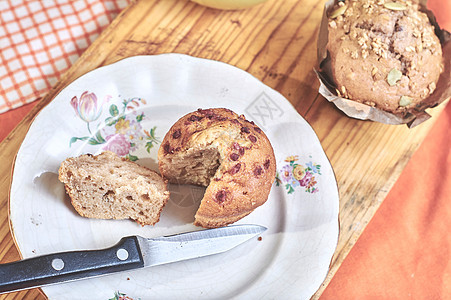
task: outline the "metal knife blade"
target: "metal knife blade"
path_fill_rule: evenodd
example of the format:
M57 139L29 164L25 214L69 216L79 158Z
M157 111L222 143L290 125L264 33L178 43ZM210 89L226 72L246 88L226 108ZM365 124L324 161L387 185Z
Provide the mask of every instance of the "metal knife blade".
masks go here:
M117 244L109 248L98 250L74 251L55 253L4 264L0 264L0 293L4 293L69 281L88 278L133 269L170 263L225 252L239 245L253 237L265 231L265 227L257 225L235 225L220 228L203 230L155 238L145 238L138 236L123 237Z
M265 231L265 227L257 225L237 225L207 230L197 231L169 236L147 239L138 236L138 240L144 260L144 266L153 266L163 264L215 254L227 251L255 236Z

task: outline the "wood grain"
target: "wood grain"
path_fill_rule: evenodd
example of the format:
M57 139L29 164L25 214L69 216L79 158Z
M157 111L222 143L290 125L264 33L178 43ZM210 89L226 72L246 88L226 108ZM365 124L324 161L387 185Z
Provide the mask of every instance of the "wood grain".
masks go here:
M336 252L331 262L330 271L325 281L313 299L318 298L391 188L412 155L426 135L444 105L432 110L433 118L417 127L409 129L405 126L393 126L348 118L317 93L319 83L313 71L316 59L316 43L325 0L289 0L281 1L273 0L249 9L237 11L224 11L207 8L185 0L143 0L134 2L123 11L70 69L50 92L25 118L0 145L0 184L1 196L0 224L0 259L2 263L19 259L19 255L13 244L8 228L7 204L13 159L35 115L67 85L80 76L98 67L112 63L129 56L175 52L224 62L245 70L286 97L315 130L334 169L340 193L340 236ZM37 289L27 292L19 292L6 295L1 299L44 299Z

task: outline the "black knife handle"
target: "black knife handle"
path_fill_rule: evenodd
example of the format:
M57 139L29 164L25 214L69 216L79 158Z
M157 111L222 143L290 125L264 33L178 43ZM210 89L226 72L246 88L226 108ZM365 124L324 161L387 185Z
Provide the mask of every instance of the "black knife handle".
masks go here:
M143 267L144 263L136 235L122 238L117 244L110 248L99 250L77 251L56 253L4 264L0 264L0 293L8 292L61 282L95 276Z

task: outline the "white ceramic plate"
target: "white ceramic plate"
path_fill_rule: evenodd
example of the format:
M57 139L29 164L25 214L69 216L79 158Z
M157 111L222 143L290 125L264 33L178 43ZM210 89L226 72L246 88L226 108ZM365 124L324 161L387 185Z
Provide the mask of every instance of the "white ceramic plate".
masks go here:
M136 299L308 299L314 294L326 276L338 240L338 193L333 171L314 131L283 96L240 69L223 63L177 54L166 54L155 56L140 56L128 58L84 75L69 85L36 117L18 153L14 168L10 197L10 221L17 246L24 258L60 251L103 248L113 245L123 236L137 234L148 238L200 229L191 224L204 190L193 186L170 186L171 198L156 225L143 227L130 220L98 220L83 218L74 211L56 174L60 164L65 158L86 153L97 154L108 148L157 171L157 150L165 134L172 124L183 115L199 108L225 107L245 116L259 125L270 139L276 155L278 175L267 202L238 223L252 223L265 226L269 229L258 239L251 240L226 253L193 260L45 287L43 291L51 299L109 299L123 295Z

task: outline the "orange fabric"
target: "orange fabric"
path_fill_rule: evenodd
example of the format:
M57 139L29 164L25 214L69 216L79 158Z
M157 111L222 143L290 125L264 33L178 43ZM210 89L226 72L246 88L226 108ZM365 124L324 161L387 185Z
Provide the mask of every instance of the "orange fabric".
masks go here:
M451 150L451 101L441 115L430 133L411 159L387 197L354 246L319 300L354 299L364 300L381 299L399 300L410 299L451 299ZM441 27L451 31L451 0L429 0L428 5L435 15Z
M433 127L431 132L413 156L390 192L350 252L319 300L340 299L388 299L392 300L417 299L451 299L451 151L451 133L451 103L449 103Z
M29 112L37 103L38 101L33 102L9 111L5 113L0 113L0 142L4 141L3 140Z
M432 11L433 11L435 16L438 23L442 29L446 29L449 32L451 32L451 1L449 0L429 0L427 3L428 8Z

